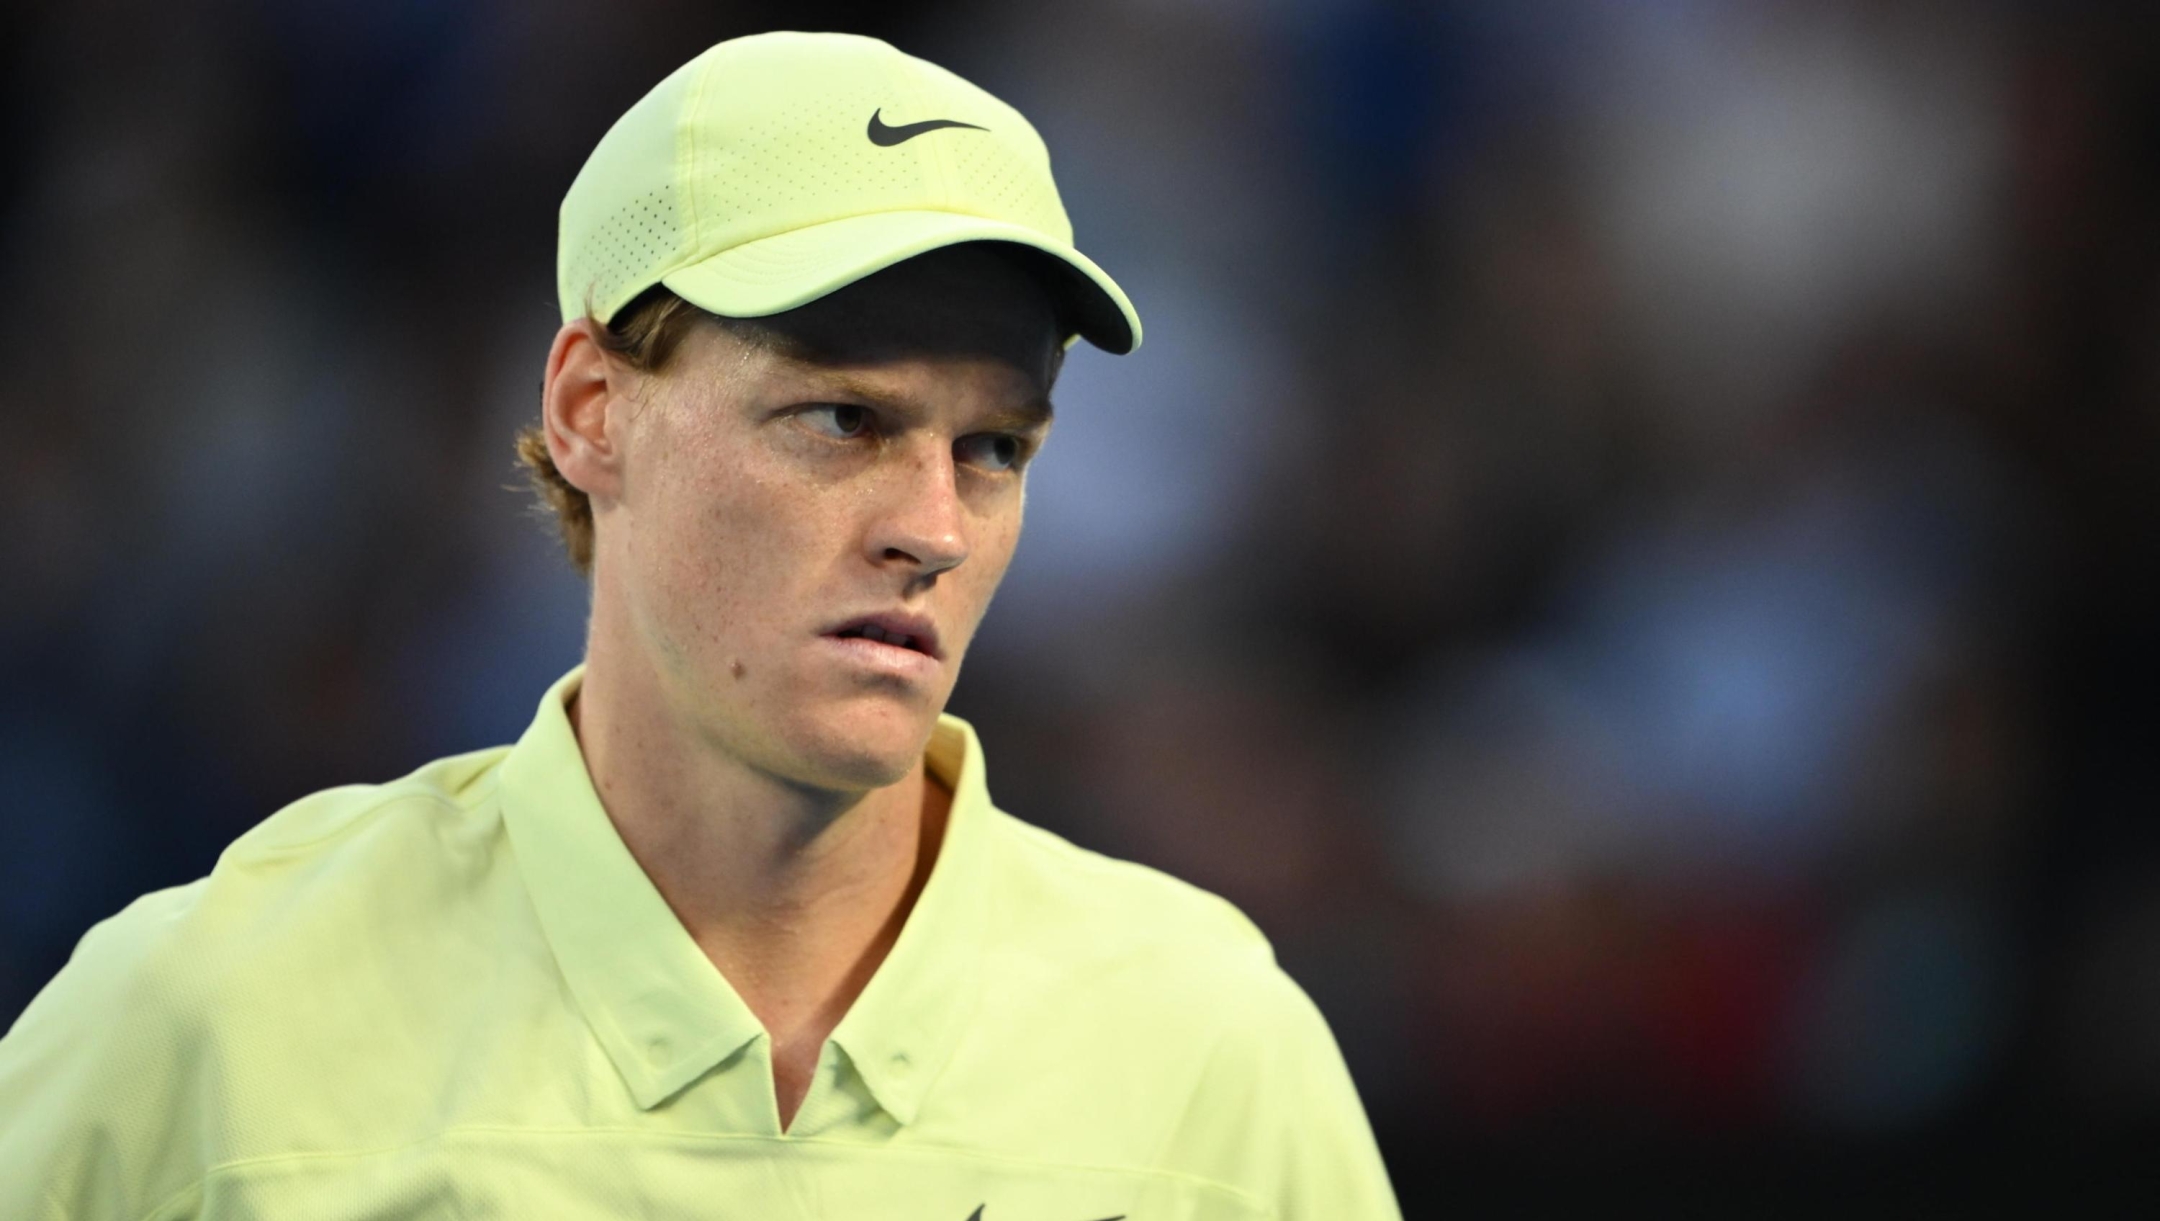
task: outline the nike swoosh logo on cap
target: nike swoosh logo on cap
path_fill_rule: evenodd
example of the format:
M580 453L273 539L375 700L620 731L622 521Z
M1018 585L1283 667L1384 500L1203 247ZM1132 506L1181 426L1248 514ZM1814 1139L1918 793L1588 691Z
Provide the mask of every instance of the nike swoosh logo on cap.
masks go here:
M867 129L867 135L871 142L880 146L893 146L930 131L942 128L967 128L977 130L989 130L978 125L947 119L936 119L896 126L887 125L881 122L881 106L870 118Z

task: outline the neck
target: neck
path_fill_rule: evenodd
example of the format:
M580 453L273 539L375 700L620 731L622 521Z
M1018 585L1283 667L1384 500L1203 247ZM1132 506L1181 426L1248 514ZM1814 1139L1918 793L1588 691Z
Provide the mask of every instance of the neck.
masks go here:
M693 937L779 1044L823 1041L888 952L925 881L941 840L951 796L919 762L898 784L862 792L822 791L761 770L725 750L674 714L656 677L604 654L597 639L569 716L603 806L632 854Z

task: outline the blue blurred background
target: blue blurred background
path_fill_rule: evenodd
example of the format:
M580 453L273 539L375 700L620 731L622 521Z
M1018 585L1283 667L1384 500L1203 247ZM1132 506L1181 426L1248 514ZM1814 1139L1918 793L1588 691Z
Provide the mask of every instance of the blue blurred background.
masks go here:
M1338 1030L1408 1211L1763 1202L1817 1186L1907 1187L2001 1148L2139 1132L2160 1116L2160 595L2160 24L2151 5L1859 2L1418 5L1370 0L1135 0L1097 5L511 0L84 0L0 10L0 573L0 1026L61 966L81 932L140 892L201 876L234 835L301 794L515 738L545 686L580 656L585 591L521 491L509 438L537 413L559 197L604 127L664 73L723 36L782 27L870 32L962 72L1021 107L1047 137L1081 244L1127 286L1147 321L1147 346L1125 361L1078 348L1061 385L1058 431L1033 477L1027 537L953 702L986 739L1000 804L1089 846L1163 866L1251 912Z

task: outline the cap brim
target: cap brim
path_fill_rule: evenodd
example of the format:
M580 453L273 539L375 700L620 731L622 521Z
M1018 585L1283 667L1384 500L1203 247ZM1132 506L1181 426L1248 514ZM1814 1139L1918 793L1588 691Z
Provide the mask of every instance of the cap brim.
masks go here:
M661 282L671 291L710 313L734 317L760 317L795 308L895 263L937 248L970 241L1009 242L1045 253L1046 281L1077 334L1109 353L1124 354L1139 346L1141 323L1128 297L1102 269L1076 250L1027 227L971 215L934 211L895 211L844 218L748 242L663 276Z

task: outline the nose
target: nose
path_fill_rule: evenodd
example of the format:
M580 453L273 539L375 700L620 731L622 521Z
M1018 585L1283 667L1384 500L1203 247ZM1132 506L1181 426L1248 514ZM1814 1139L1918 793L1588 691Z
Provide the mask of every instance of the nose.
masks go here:
M894 464L893 476L881 496L865 540L869 560L875 565L898 564L916 567L915 580L934 576L959 565L968 555L965 513L957 485L957 469L949 447L926 436L910 447L908 458Z

